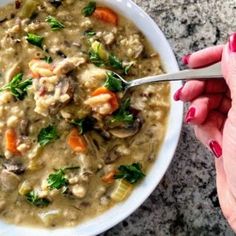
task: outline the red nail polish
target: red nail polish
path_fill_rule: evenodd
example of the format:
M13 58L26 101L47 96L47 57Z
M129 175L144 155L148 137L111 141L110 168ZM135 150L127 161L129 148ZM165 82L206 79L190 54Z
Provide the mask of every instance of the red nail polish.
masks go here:
M178 89L175 93L173 97L175 101L179 101L180 100L181 92L183 88L183 85L182 87Z
M230 36L229 41L229 48L231 52L236 52L236 33L234 33Z
M195 113L196 109L193 107L191 107L188 111L185 117L185 122L187 123L191 122L194 118L195 117Z
M218 142L214 140L209 142L209 146L212 151L216 157L217 158L221 157L222 155L222 149Z
M189 59L191 55L192 54L189 54L182 57L182 62L184 65L188 65L189 63Z

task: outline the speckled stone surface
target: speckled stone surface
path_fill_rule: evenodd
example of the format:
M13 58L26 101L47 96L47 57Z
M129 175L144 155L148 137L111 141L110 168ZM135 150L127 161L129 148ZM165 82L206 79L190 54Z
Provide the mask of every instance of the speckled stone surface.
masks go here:
M217 197L215 183L215 170L212 156L195 138L191 127L184 125L179 145L172 163L168 171L160 184L153 193L138 210L125 220L113 228L101 235L106 236L120 235L139 236L151 236L155 235L160 236L174 235L181 236L189 235L198 236L234 235L221 213ZM163 31L168 39L179 61L180 66L182 67L180 60L182 55L212 45L223 43L227 40L228 34L236 30L236 0L135 0L135 2L145 10L157 23Z

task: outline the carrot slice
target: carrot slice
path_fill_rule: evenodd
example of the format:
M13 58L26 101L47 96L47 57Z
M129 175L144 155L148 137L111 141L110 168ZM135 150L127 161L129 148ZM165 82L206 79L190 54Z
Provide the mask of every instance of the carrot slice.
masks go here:
M20 155L20 153L17 149L17 135L14 129L7 129L5 133L5 141L6 149L13 154L18 155Z
M117 26L118 22L118 17L116 13L112 10L106 7L97 7L93 14L94 17L98 19L107 23L113 24L113 25Z
M106 183L110 184L114 182L114 177L116 173L116 170L113 170L107 173L107 174L102 177L102 181Z
M96 89L91 95L92 96L97 96L103 94L109 94L111 95L111 99L109 100L109 104L110 103L112 108L112 112L110 113L112 113L118 109L119 107L118 99L116 95L116 94L104 87L100 87Z
M76 128L75 128L73 129L72 129L67 138L67 143L72 150L76 152L83 152L85 151L87 146L85 141L83 137L81 136Z

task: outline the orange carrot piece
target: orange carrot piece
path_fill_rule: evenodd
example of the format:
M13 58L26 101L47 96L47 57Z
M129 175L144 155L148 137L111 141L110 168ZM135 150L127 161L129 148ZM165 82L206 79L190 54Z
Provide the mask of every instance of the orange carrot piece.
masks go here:
M106 7L97 7L93 14L94 17L104 22L112 24L116 26L117 26L118 22L118 17L116 13L112 10Z
M67 143L72 150L76 152L84 152L86 150L87 146L87 145L83 137L84 136L81 136L76 128L72 129L67 138Z
M103 94L109 94L111 95L111 99L109 100L109 104L110 103L112 108L112 112L110 113L112 113L118 109L119 108L119 104L118 99L116 95L116 94L104 87L100 87L96 89L91 95L93 96L97 96Z
M112 184L114 181L114 177L117 172L115 171L117 170L113 170L109 172L101 178L103 182L110 184Z
M5 141L6 149L13 154L18 155L20 155L20 153L17 149L17 135L14 129L7 129L5 133Z

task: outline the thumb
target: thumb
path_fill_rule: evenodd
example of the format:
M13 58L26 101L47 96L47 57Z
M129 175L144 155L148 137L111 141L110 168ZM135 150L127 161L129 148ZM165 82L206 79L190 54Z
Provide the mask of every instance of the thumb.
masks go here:
M234 33L229 37L229 41L225 46L223 51L222 64L222 70L223 74L231 93L232 102L235 104L235 111L236 109L236 33Z

